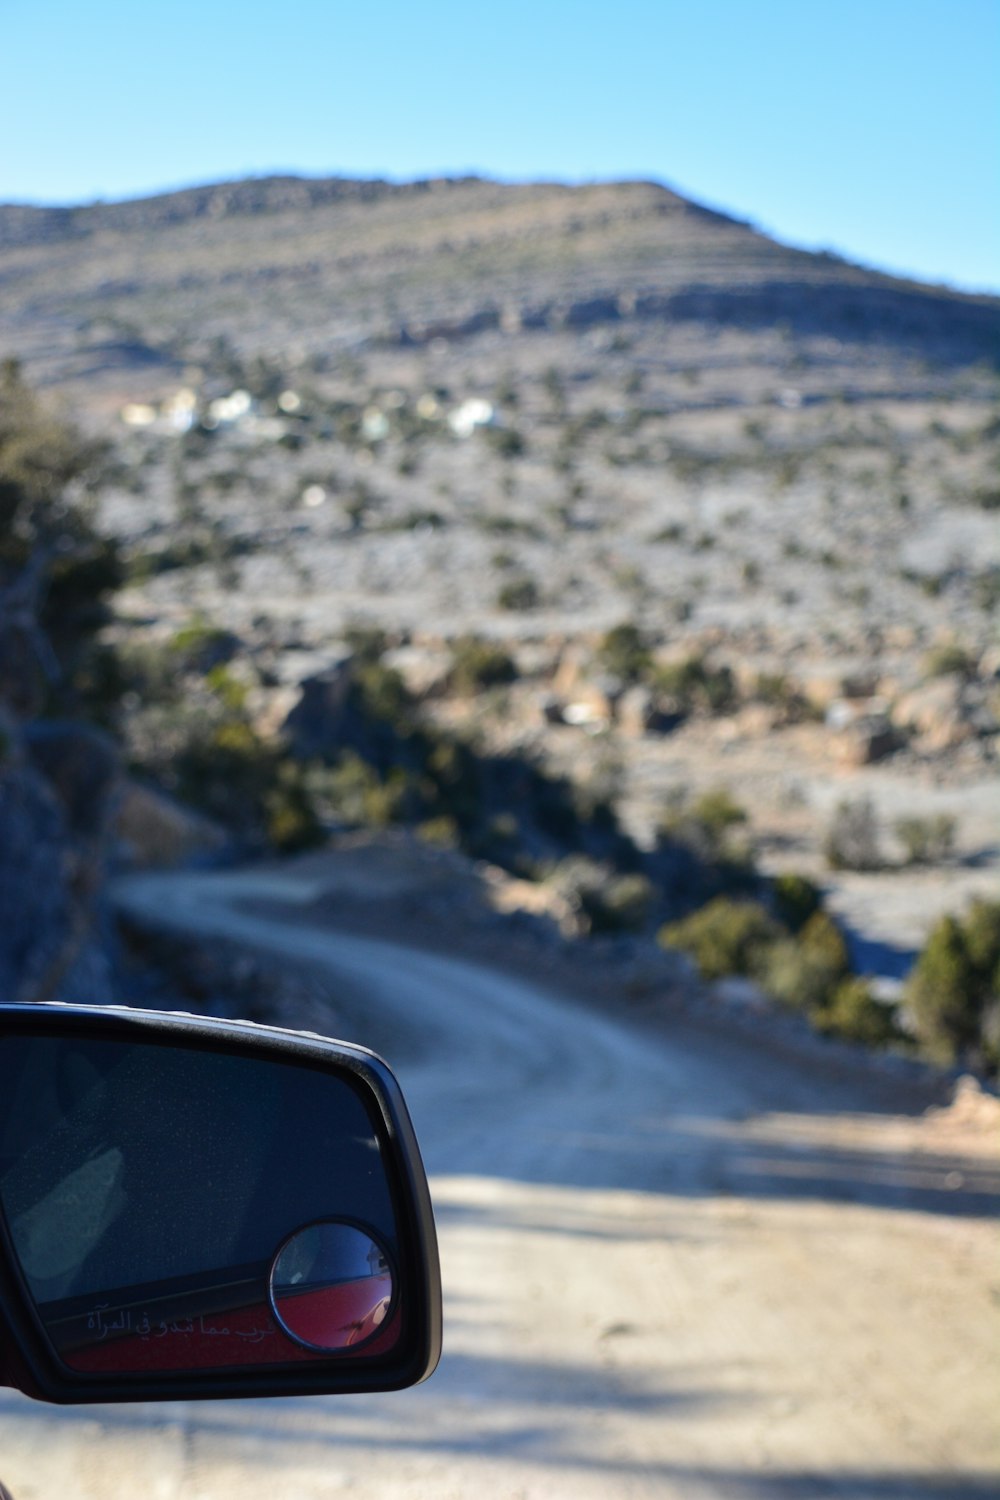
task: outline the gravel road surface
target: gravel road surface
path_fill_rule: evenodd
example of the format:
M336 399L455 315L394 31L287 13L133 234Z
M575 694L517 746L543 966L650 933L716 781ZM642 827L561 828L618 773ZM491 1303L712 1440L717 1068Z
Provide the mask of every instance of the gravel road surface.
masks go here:
M356 1041L375 1037L403 1083L432 1181L446 1295L446 1349L439 1372L420 1389L386 1396L56 1410L0 1391L0 1475L19 1500L311 1500L343 1495L372 1500L484 1496L528 1500L682 1497L686 1500L943 1499L1000 1495L1000 1255L994 1217L1000 1171L995 1134L915 1114L905 1083L860 1067L854 1077L682 1017L642 1028L493 968L310 925L301 911L318 893L306 878L232 873L131 877L119 897L133 915L184 934L222 936L329 971L352 997Z

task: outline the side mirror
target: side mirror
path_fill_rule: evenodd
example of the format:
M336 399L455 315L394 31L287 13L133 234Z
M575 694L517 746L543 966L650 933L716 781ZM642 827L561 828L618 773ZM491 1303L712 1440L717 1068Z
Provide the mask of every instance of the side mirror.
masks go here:
M63 1403L389 1390L414 1384L431 1374L440 1354L441 1302L435 1233L426 1180L403 1097L387 1065L365 1049L252 1024L142 1011L57 1005L0 1005L0 1380L38 1398Z

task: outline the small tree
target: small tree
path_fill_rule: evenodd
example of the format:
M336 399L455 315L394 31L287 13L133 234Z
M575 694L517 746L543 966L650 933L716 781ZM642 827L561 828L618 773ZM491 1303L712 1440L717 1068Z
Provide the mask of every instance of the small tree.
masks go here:
M879 821L873 802L868 797L854 801L844 801L838 804L827 830L824 842L824 853L831 870L871 871L884 867Z
M819 1031L826 1035L875 1047L885 1046L903 1039L896 1020L895 1008L878 1000L864 979L854 977L843 981L835 990L828 1005L816 1014L813 1021Z
M639 682L648 675L652 667L652 657L646 635L632 622L624 622L608 630L598 646L597 659L605 670L627 683Z
M990 1015L1000 995L1000 902L976 901L964 921L952 915L943 917L934 927L912 973L905 993L919 1036L930 1055L950 1064L970 1053L984 1058L990 1044L987 1034Z

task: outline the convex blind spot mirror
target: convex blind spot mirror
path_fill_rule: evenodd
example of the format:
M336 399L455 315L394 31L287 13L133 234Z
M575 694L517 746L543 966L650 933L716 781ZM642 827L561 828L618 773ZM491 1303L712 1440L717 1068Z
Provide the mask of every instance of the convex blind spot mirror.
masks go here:
M83 1401L390 1389L415 1383L432 1372L440 1351L440 1290L435 1237L424 1172L402 1096L387 1065L361 1048L243 1023L135 1011L55 1006L0 1006L0 1312L14 1352L7 1382L46 1400Z
M270 1301L277 1323L294 1339L310 1349L332 1351L359 1347L385 1326L392 1326L395 1281L389 1252L368 1228L340 1221L312 1225L298 1231L280 1249L270 1272Z

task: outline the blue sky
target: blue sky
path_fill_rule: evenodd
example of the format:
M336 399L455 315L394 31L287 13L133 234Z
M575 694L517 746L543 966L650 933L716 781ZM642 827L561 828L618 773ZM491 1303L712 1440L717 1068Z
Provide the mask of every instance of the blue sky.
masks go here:
M337 1L181 0L145 6L135 0L0 0L0 201L76 202L275 170L395 177L475 171L505 179L651 177L740 215L790 243L837 249L862 262L967 287L1000 290L1000 0L531 0L423 0L381 0L373 5Z

